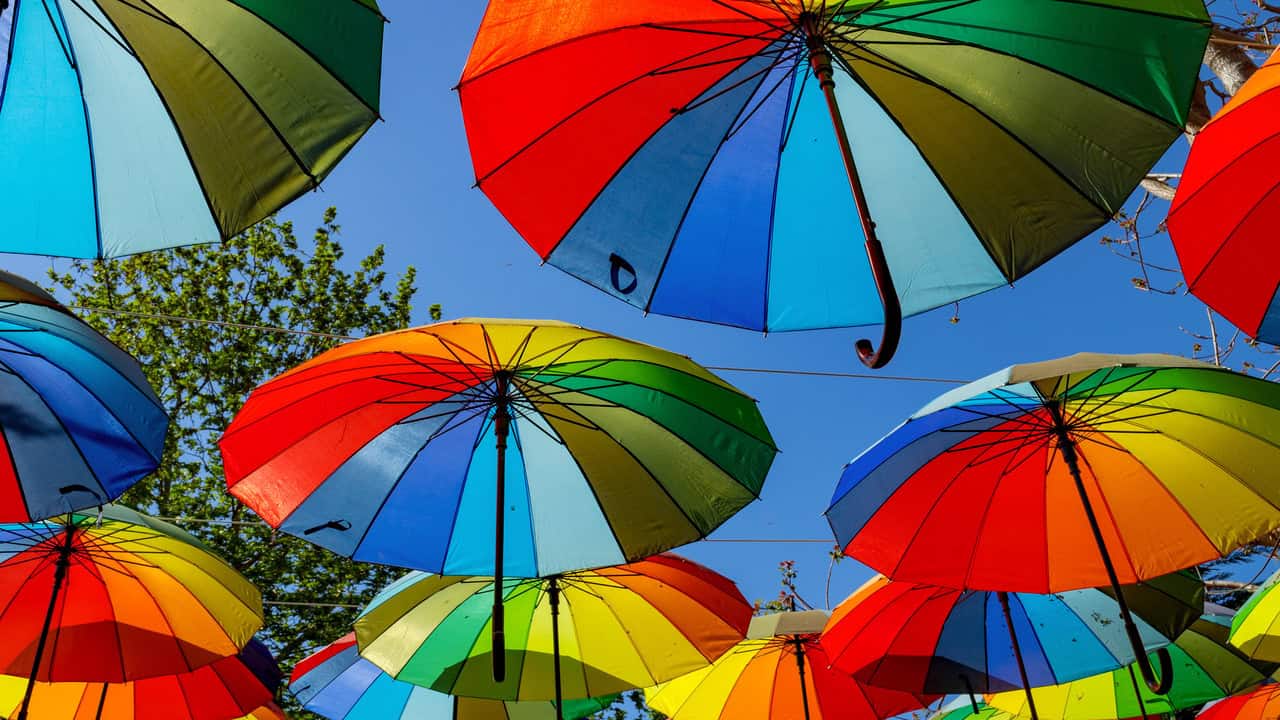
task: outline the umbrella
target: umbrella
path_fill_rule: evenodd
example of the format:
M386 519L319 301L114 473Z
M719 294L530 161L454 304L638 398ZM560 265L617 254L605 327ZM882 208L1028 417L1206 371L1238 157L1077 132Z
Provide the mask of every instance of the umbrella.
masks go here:
M943 705L929 720L1011 720L1016 716L988 705L984 702L973 699L958 698Z
M260 593L246 580L192 537L172 526L119 506L108 506L100 516L72 515L64 521L0 526L0 625L6 632L0 639L0 674L29 677L18 720L24 720L35 682L124 682L191 671L225 657L236 655L263 623Z
M0 399L0 522L23 522L46 518L110 502L157 467L163 451L168 420L163 407L149 385L137 361L80 320L45 291L21 277L0 271Z
M1188 289L1250 336L1268 342L1280 342L1280 307L1275 303L1279 283L1272 231L1280 215L1280 206L1272 171L1280 152L1276 138L1274 118L1280 110L1280 101L1274 91L1280 84L1280 54L1274 54L1195 137L1166 222Z
M0 134L8 140L0 150L0 251L90 258L116 256L216 240L236 234L317 185L377 119L383 20L373 0L146 0L15 0L11 10L0 14L2 108Z
M506 647L507 663L515 669L503 682L494 682L487 671L493 649L481 639L492 619L485 609L495 588L491 578L444 577L413 572L382 592L363 612L355 624L361 655L396 679L455 695L507 700L552 700L597 697L663 682L709 665L741 640L749 624L751 608L731 581L697 564L673 555L660 555L628 565L513 582L502 587L514 619L511 642Z
M1235 615L1232 621L1230 643L1252 658L1280 663L1280 593L1276 593L1275 589L1280 581L1280 571L1270 577L1248 600Z
M1086 589L1047 595L955 590L886 579L877 575L837 607L821 636L834 668L874 685L930 694L981 693L1058 684L1125 667L1135 661L1113 597L1106 590ZM1147 652L1165 647L1195 622L1203 611L1204 587L1197 574L1183 571L1124 588Z
M477 184L543 260L644 311L768 331L887 323L881 347L859 341L861 360L879 368L893 355L902 315L919 313L1015 281L1112 218L1144 174L1182 130L1211 26L1201 0L1105 3L1040 0L895 1L873 0L706 0L591 4L573 1L496 0L490 3L458 87Z
M633 561L704 537L758 495L776 449L753 400L683 356L575 326L549 321L461 320L375 336L333 349L258 388L224 434L221 445L229 488L271 525L356 559L452 575L539 577ZM503 592L494 593L495 679L503 677Z
M908 693L867 686L831 668L825 651L817 637L828 617L825 611L781 612L753 618L746 638L710 666L645 690L647 704L673 720L874 720L923 707L928 699Z
M1113 720L1117 718L1152 717L1189 708L1239 692L1262 683L1278 666L1251 662L1226 643L1231 618L1217 615L1205 615L1169 647L1179 681L1165 695L1154 694L1140 682L1129 667L1057 686L1037 688L1031 691L1040 715L1048 720ZM1022 716L1028 715L1027 699L1021 691L990 694L986 701L993 707Z
M1280 716L1280 685L1270 683L1248 692L1228 697L1211 705L1200 712L1197 717L1201 720L1270 720Z
M544 701L512 702L474 698L454 697L392 678L368 661L358 656L355 634L351 633L310 655L294 668L289 685L290 692L305 709L332 720L409 720L413 718L451 717L457 720L553 720L556 716L553 703ZM565 702L564 720L578 720L608 707L618 696L577 699Z
M896 580L980 590L1047 593L1109 585L1146 682L1159 689L1120 587L1211 560L1280 526L1280 486L1273 482L1271 469L1280 463L1280 386L1201 363L1164 355L1084 355L1014 366L946 394L932 402L846 467L826 515L844 552Z
M30 713L41 720L228 720L242 717L271 702L281 678L269 651L256 640L250 642L239 656L224 658L189 672L122 683L37 683L30 704ZM0 681L0 708L7 708L6 716L20 707L27 682L26 678L2 677ZM271 667L271 674L262 677L262 667Z

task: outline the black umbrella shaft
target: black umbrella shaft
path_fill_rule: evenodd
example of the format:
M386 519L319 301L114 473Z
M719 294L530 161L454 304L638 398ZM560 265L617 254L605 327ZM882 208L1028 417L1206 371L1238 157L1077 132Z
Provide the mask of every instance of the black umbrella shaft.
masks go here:
M1081 473L1076 444L1072 438L1057 400L1045 404L1053 420L1058 448L1073 479L1111 586L1131 647L1145 683L1157 694L1163 694L1167 692L1171 683L1171 677L1157 678L1146 653L1145 645L1128 606L1095 511L1091 502Z
M108 688L108 683L103 683L96 714L95 715L95 720L102 720L102 715L104 711Z
M58 557L55 563L54 580L49 604L37 644L31 673L28 679L20 709L16 720L27 720L28 711L49 635L61 590L70 564L75 532L75 526L72 516L68 515L63 544L58 547Z
M884 309L885 323L881 344L878 350L868 340L859 340L856 348L863 363L874 369L884 367L893 357L900 339L902 316L901 306L883 248L876 234L876 227L870 212L836 96L832 57L822 36L818 18L811 13L803 13L801 23L805 34L811 69L818 81L827 105L864 237L865 247L873 277Z
M492 637L493 677L496 682L503 682L505 678L505 623L503 601L503 594L505 518L505 458L511 417L509 406L509 376L504 370L495 374L496 392L494 423L497 453L496 462L496 490L494 585L494 598L492 620Z
M1022 684L1026 697L1031 720L1039 720L1038 714L1023 657L1016 633L1009 605L1007 592L998 592L997 596L1003 613Z
M806 681L804 646L804 642L802 638L796 637L794 641L795 645L795 654L799 677L800 690L803 710L805 720L810 720L810 712Z
M1135 698L1137 702L1143 720L1148 720L1148 716L1138 681L1132 665L1129 665L1127 668L1135 694Z
M559 632L559 617L560 595L561 591L558 578L553 577L549 580L548 591L552 619L553 649L553 669L555 689L555 707L557 720L563 720L561 660Z

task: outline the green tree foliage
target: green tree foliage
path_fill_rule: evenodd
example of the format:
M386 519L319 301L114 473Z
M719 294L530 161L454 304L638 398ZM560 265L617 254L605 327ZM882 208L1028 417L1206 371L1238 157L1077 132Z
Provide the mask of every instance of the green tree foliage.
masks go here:
M265 637L286 668L310 651L349 631L356 609L401 571L349 561L301 540L273 531L227 492L216 440L255 386L341 342L341 337L370 335L408 326L416 272L409 266L390 288L381 245L361 260L354 271L345 271L335 209L327 210L310 243L300 244L292 224L269 219L225 243L144 254L118 260L74 262L66 272L50 272L56 287L82 317L139 359L172 418L161 469L129 491L122 502L171 519L208 543L261 589L268 604ZM430 307L431 317L438 320L439 306ZM288 328L292 334L267 328Z

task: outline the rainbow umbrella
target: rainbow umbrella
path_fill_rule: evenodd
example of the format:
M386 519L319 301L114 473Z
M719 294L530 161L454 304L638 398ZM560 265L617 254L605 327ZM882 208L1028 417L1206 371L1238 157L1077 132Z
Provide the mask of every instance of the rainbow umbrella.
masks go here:
M552 321L460 320L370 337L331 350L257 388L220 440L229 489L272 525L355 559L453 575L540 577L633 561L702 538L758 496L776 449L753 400L685 357L595 331ZM503 677L503 592L493 594L495 679Z
M1274 53L1196 135L1167 218L1167 226L1188 290L1250 336L1271 343L1280 342L1280 304L1276 304L1280 274L1273 229L1280 218L1280 200L1275 193L1273 169L1280 158L1280 146L1275 137L1275 118L1280 111L1280 53Z
M977 590L1046 593L1109 585L1146 682L1159 688L1121 587L1213 559L1280 527L1280 488L1270 470L1280 465L1280 385L1170 355L1084 355L1014 366L941 396L847 465L826 515L843 551L895 580Z
M40 720L229 720L242 717L271 702L282 678L269 651L255 639L247 645L240 655L221 659L186 673L149 678L125 683L37 683L30 703L30 713ZM0 708L7 708L6 716L19 709L24 695L27 678L0 677Z
M107 506L99 516L75 514L60 522L0 525L0 628L0 674L29 678L17 720L25 720L36 682L118 683L193 671L222 658L236 656L264 622L260 593L225 562L180 529L120 506Z
M923 707L928 699L913 694L867 686L830 667L829 658L819 642L819 633L827 620L826 611L781 612L753 618L745 639L709 666L644 691L648 705L674 720L876 720Z
M929 694L980 693L1058 684L1125 667L1136 660L1122 624L1114 597L1107 590L1087 589L1047 595L957 590L890 580L876 575L835 609L821 639L834 668L873 685ZM1146 651L1154 651L1167 646L1202 615L1205 589L1197 573L1183 571L1124 588Z
M290 693L305 709L332 720L410 720L414 718L453 718L457 720L554 720L556 714L554 704L546 701L513 702L475 698L454 697L392 678L358 654L355 635L351 633L308 656L294 668L289 684ZM564 720L578 720L608 707L618 696L569 700L564 705Z
M14 0L8 12L0 2L0 91L0 135L6 139L0 152L0 251L87 258L110 257L218 240L238 233L320 183L378 117L383 18L372 0Z
M168 419L137 361L79 319L38 286L18 276L0 270L0 418L0 523L38 520L110 502L157 467L163 452Z
M559 709L563 698L597 697L663 682L707 666L742 639L750 620L751 608L731 581L694 562L666 554L618 567L568 573L543 580L521 580L502 586L513 618L512 640L505 648L507 664L515 670L501 682L493 682L489 672L493 649L483 638L492 619L486 609L496 588L491 578L448 577L413 572L387 588L362 612L355 625L361 655L396 679L454 695L505 700L556 700Z
M1269 683L1251 691L1231 696L1218 701L1201 711L1197 717L1201 720L1272 720L1280 716L1280 684Z
M856 348L865 363L879 368L893 355L902 318L1013 282L1111 219L1153 163L1182 132L1211 26L1202 0L1058 1L1054 0L647 0L608 2L493 0L485 14L458 88L477 185L543 260L644 311L766 331L887 324L880 348L863 339Z
M1143 685L1130 667L1057 686L1036 688L1031 691L1038 713L1047 720L1113 720L1117 718L1144 718L1174 713L1251 688L1265 681L1268 675L1277 670L1277 665L1252 662L1227 644L1230 616L1205 615L1169 647L1178 681L1166 694L1157 695ZM995 708L1021 716L1029 715L1028 698L1020 691L989 694L986 701Z
M1268 578L1238 611L1232 621L1230 642L1251 658L1280 663L1280 593L1274 592L1280 581L1280 571Z

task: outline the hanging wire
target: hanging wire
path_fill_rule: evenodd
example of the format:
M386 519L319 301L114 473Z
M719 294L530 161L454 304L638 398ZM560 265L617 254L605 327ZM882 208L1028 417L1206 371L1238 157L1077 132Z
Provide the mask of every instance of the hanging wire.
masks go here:
M74 310L141 319L182 324L199 324L243 330L301 336L343 341L363 339L355 336L298 329L157 313L146 313L95 306L73 305L68 307ZM731 366L705 366L709 371L779 375L822 378L872 380L960 385L969 381L961 379L848 372Z

